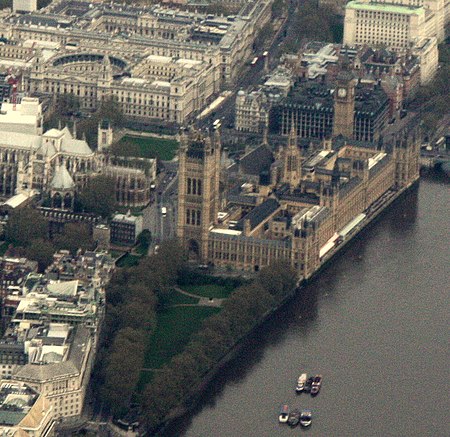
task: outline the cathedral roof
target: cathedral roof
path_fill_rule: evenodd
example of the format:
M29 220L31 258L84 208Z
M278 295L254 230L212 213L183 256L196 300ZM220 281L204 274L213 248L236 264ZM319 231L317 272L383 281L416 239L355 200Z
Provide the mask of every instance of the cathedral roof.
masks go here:
M54 145L52 141L48 141L49 138L61 141L61 147L60 152L70 155L92 155L93 152L85 140L74 139L68 129L64 128L63 130L53 129L49 130L43 135L13 132L0 130L0 147L3 146L20 149L26 149L36 151L44 157L52 157L57 153L56 142Z
M85 140L81 140L69 138L64 137L62 144L61 152L72 154L85 155L90 155L93 153L89 146Z
M69 190L74 188L75 184L72 178L67 169L64 165L58 165L55 170L53 178L51 182L51 188L57 190Z

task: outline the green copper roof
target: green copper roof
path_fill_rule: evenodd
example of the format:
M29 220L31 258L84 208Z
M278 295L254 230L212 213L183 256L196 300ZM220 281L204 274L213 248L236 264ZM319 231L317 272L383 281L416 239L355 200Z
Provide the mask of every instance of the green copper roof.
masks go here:
M396 5L392 4L371 2L372 3L364 3L357 1L350 1L346 6L346 8L358 10L364 10L378 12L385 12L403 14L416 15L420 15L425 13L425 9L422 7Z

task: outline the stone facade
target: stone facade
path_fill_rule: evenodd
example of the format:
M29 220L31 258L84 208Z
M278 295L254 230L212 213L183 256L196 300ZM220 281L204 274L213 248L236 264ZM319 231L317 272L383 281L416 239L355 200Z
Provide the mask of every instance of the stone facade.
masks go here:
M257 271L277 260L286 261L295 268L298 278L308 278L321 266L324 247L357 219L362 221L381 197L413 183L418 177L419 136L416 117L409 115L383 132L378 143L362 142L340 136L316 145L299 148L294 128L291 132L288 142L272 160L270 181L260 176L267 172L267 162L261 160L259 178L254 177L258 164L248 167L246 160L256 161L264 156L265 145L257 149L239 162L239 172L222 169L224 191L218 192L219 185L215 182L221 154L216 152L220 145L207 136L187 137L180 153L178 221L178 234L194 260L219 267L248 271ZM197 215L191 216L191 210L202 212L201 217L207 214L206 222L197 222ZM193 180L198 188L207 185L205 190L193 195ZM222 210L219 214L216 207L219 194ZM244 174L247 166L252 173Z
M188 249L191 256L206 259L208 250L208 235L211 226L217 223L217 216L219 209L219 194L220 160L221 154L218 130L213 138L205 137L198 132L192 131L182 134L179 155L178 207L178 214L177 235Z
M75 194L86 185L88 179L102 173L115 179L116 187L116 199L119 205L133 207L145 206L150 201L150 186L156 177L156 160L140 158L112 157L101 152L94 152L84 139L79 139L66 127L62 129L50 129L42 134L42 116L40 111L35 112L37 99L29 98L17 105L16 111L10 110L10 104L4 104L4 110L0 117L0 190L0 198L7 199L22 193L29 195L40 194L50 196L50 207L67 211L73 210ZM106 142L103 148L107 151L107 147L111 139L111 129L100 122L99 129L99 137L106 136Z
M404 0L392 1L378 0L374 3L367 0L358 0L347 3L345 10L344 35L344 44L352 45L357 44L367 44L371 46L384 46L388 48L405 49L409 47L414 40L426 37L430 38L436 37L439 42L443 41L445 35L444 28L445 13L444 0Z
M241 90L237 92L235 112L235 130L242 132L249 132L262 133L268 124L270 107L266 95L261 91L255 91L247 93Z
M0 36L9 42L0 48L0 58L23 72L22 89L26 92L53 95L72 93L80 98L83 108L94 109L107 97L115 96L128 117L144 121L161 120L183 124L204 108L223 85L233 83L241 66L251 55L253 42L259 31L270 18L272 0L257 0L245 4L237 16L223 17L173 9L156 5L141 10L121 5L99 4L92 6L87 2L63 1L50 7L48 13L6 17L0 24ZM77 9L76 17L72 12Z
M296 131L299 138L317 138L321 139L329 137L333 134L341 133L356 140L367 141L377 141L387 121L389 109L389 101L387 95L379 85L366 84L361 81L357 82L353 77L347 81L339 80L332 84L309 82L300 82L294 87L286 98L273 105L271 111L271 130L286 137L291 131L292 125L296 126Z

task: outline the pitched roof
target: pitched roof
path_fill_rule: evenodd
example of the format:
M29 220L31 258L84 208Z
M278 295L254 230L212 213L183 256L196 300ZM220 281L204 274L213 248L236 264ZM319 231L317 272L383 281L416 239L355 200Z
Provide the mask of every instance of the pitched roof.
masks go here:
M239 169L241 173L246 174L258 176L264 171L268 171L273 161L273 153L268 145L263 144L249 152L242 157L239 162Z
M82 155L90 155L93 153L89 146L85 140L81 140L70 138L64 137L62 143L61 152Z
M75 184L72 178L67 169L64 165L58 165L55 170L53 178L51 182L51 188L58 190L69 190L74 188Z
M256 207L242 219L237 223L236 228L238 230L243 230L245 220L250 220L250 226L252 230L267 218L278 209L280 205L276 199L270 198L264 202Z

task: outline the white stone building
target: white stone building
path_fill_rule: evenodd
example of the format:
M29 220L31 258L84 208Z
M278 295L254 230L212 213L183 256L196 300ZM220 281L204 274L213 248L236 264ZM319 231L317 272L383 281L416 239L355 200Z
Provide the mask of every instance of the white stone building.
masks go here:
M246 132L262 133L268 124L269 112L270 107L265 93L260 90L247 93L241 89L237 94L235 108L235 128L237 131Z
M54 418L65 418L81 415L86 391L89 381L94 351L92 333L83 325L72 327L66 324L51 323L37 328L27 327L24 322L21 326L25 327L24 338L25 353L28 357L28 363L22 366L17 366L13 372L12 380L24 382L47 398L53 409Z
M43 132L43 121L42 106L38 98L24 97L19 104L15 104L6 102L0 103L0 132L13 132L37 135L41 135Z
M412 50L412 54L419 57L420 61L420 79L422 85L428 84L434 77L438 68L439 62L439 55L437 39L435 38L423 38L416 41Z
M22 382L9 380L2 380L0 383L0 431L4 437L49 437L55 435L55 422L53 412L53 407L46 397Z
M344 35L343 43L348 45L361 44L366 44L370 46L383 46L394 49L409 49L415 40L427 37L429 38L436 37L439 42L443 40L445 35L444 29L445 17L445 11L444 0L393 0L389 1L381 0L374 1L364 0L357 0L348 2L345 8Z
M0 197L5 199L23 192L28 193L32 190L43 191L49 190L51 182L58 166L64 164L75 181L84 182L96 167L96 159L95 154L90 148L85 140L76 139L68 129L52 129L42 134L42 124L38 128L35 124L36 116L22 116L22 104L19 104L10 118L9 111L3 116L7 119L4 125L9 126L0 130ZM0 113L0 127L2 124L2 116ZM28 119L34 120L28 124ZM20 122L24 119L25 123Z
M233 83L243 63L251 56L253 43L260 29L270 18L272 0L254 0L245 4L237 16L223 17L180 10L157 5L142 10L124 5L77 3L78 16L74 18L70 1L59 2L49 9L51 13L34 13L24 16L10 16L0 21L0 37L15 41L0 47L0 61L23 71L22 87L24 91L53 95L72 93L80 98L83 108L95 109L106 96L116 96L125 114L129 117L147 121L153 119L183 124L211 101L222 85Z

